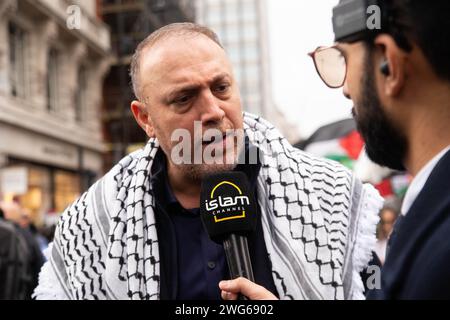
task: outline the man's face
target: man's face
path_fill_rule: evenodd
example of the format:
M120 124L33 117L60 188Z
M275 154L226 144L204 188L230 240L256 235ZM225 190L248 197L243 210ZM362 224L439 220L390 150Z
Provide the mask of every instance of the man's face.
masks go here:
M156 137L169 160L169 166L175 166L172 156L172 150L179 144L180 140L172 141L172 135L176 129L184 129L190 136L190 148L182 151L185 160L187 152L190 161L181 164L177 163L177 168L194 179L200 179L209 173L225 170L230 170L236 165L222 160L223 164L209 164L194 162L194 152L201 153L207 148L221 150L221 156L235 159L240 151L236 145L230 147L231 143L225 136L226 132L243 128L243 121L239 91L233 75L231 65L223 49L204 35L176 36L163 40L148 50L144 50L142 55L140 73L142 106L149 115L147 123L142 125L149 136ZM216 129L220 131L224 141L206 143L198 131L200 127L203 133L209 129Z
M354 105L352 112L357 124L358 129L362 136L366 144L366 151L370 159L376 163L397 170L404 170L404 162L407 150L407 142L405 137L388 112L386 107L381 100L377 90L377 79L376 72L379 72L371 54L362 42L358 42L354 44L339 44L339 48L343 51L346 56L347 64L347 77L344 86L344 95L353 101Z

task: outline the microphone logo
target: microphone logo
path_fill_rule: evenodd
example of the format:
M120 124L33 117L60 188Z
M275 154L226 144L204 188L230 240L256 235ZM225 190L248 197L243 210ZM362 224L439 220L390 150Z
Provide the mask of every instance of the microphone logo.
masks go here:
M201 219L211 239L220 244L232 234L244 235L254 231L256 226L257 208L255 199L247 177L243 172L224 172L211 175L203 179L200 206Z
M205 199L205 204L206 212L214 216L215 223L238 219L246 219L246 207L250 205L250 201L249 197L244 195L240 188L235 184L229 181L222 181L215 186L211 191L209 199Z

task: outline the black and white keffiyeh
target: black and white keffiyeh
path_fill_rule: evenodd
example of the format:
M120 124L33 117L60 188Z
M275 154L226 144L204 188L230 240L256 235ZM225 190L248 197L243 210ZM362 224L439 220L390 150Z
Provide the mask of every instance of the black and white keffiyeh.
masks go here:
M376 242L375 230L383 200L371 185L362 185L349 170L334 162L313 157L291 146L271 124L261 118L245 113L244 118L244 129L251 143L260 149L262 166L258 178L258 201L260 205L264 237L269 257L272 263L272 275L281 299L364 299L363 288L360 272L367 266ZM159 147L157 140L151 139L145 148L127 156L65 211L59 221L54 240L47 253L49 260L41 270L39 286L35 290L36 299L159 299L160 279L159 247L155 223L155 201L150 180L152 162Z

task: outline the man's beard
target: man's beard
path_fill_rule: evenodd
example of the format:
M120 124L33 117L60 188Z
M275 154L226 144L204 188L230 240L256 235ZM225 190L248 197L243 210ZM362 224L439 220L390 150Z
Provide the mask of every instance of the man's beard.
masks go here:
M368 51L365 58L365 67L362 80L362 90L359 101L356 102L358 113L355 113L355 107L352 112L356 122L358 130L361 134L366 144L366 151L369 158L379 165L388 167L395 170L404 171L405 168L403 163L406 157L407 149L407 142L406 138L399 128L395 126L386 114L378 96L375 85L374 74L374 64Z
M186 176L195 181L200 181L209 175L221 172L232 171L237 166L238 162L238 156L242 151L242 145L238 144L232 146L232 150L227 150L228 153L232 152L231 158L226 161L219 161L218 163L214 163L188 164L183 164L178 166L186 175ZM223 160L221 156L218 160Z
M200 181L209 175L221 172L232 171L238 164L227 164L199 164L183 165L182 169L186 174L189 178L195 181Z
M199 181L212 174L234 170L238 164L242 161L241 157L245 151L244 130L228 130L216 128L216 133L220 133L221 138L217 135L212 141L210 136L206 135L201 138L192 142L191 148L186 148L187 152L187 158L179 158L180 154L177 152L171 153L174 151L173 146L168 153L166 153L167 147L165 148L161 145L166 154L170 155L170 161L178 170L181 173L190 180ZM225 143L224 147L221 143ZM222 137L223 134L227 137ZM228 140L221 140L222 138Z

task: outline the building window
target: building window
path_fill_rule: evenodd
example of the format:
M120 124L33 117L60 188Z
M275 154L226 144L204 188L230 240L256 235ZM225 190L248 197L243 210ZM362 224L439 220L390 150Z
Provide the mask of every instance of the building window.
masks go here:
M10 23L9 26L9 60L10 70L9 74L10 90L12 96L17 97L25 97L26 92L25 73L25 62L26 64L25 53L26 46L25 39L25 33L23 29L14 24Z
M51 48L48 53L47 66L47 107L48 111L53 111L51 112L57 111L58 102L59 96L59 84L58 80L59 70L59 54L57 50Z
M257 7L256 9L257 2L254 0L244 0L242 4L241 11L240 11L242 15L241 18L243 21L250 22L256 21L257 17Z
M55 168L31 164L25 161L12 159L10 169L15 169L15 173L10 173L10 180L14 178L15 185L24 184L23 191L19 192L15 191L13 192L9 191L0 193L0 201L12 201L14 198L21 206L29 211L31 219L34 223L38 225L42 223L47 212L56 212L61 213L80 196L81 192L80 183L81 178L80 174L73 172Z
M223 16L224 14L225 13L226 17L225 19L227 23L238 23L240 19L240 10L241 8L237 0L227 0L225 5L223 7L226 11L220 15Z
M258 39L259 37L257 26L255 23L252 23L246 22L243 29L243 34L242 38L246 41L254 41Z
M80 196L80 176L77 174L62 170L55 170L53 184L54 182L54 203L56 212L62 212L74 201Z
M226 30L226 34L227 38L226 41L230 44L239 42L240 38L241 40L243 30L241 29L241 25L237 22L235 23L227 23L225 26Z
M87 78L88 80L87 73L87 69L85 66L81 66L78 71L77 83L77 87L75 97L75 120L78 122L82 122L84 119L84 114L86 110L87 92Z

